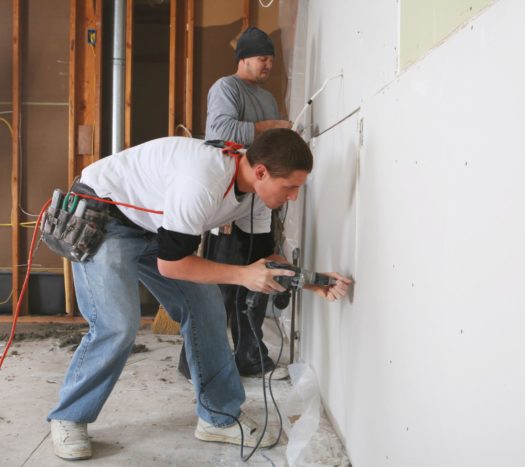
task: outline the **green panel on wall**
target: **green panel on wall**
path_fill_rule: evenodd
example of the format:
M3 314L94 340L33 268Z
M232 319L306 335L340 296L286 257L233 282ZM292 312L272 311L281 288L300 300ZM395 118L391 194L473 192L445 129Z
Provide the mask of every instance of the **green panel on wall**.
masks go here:
M400 19L400 69L402 70L419 59L454 31L495 0L401 0Z

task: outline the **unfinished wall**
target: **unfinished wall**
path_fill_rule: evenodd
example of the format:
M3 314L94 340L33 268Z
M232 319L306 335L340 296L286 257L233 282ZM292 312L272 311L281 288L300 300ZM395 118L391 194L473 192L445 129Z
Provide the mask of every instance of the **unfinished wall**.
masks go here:
M21 61L20 176L20 222L34 221L44 203L50 196L55 187L67 185L68 76L69 0L52 0L48 2L21 2ZM12 123L12 56L12 2L3 0L0 3L0 64L0 112L0 116ZM0 136L1 177L0 184L0 223L10 223L11 201L11 141L6 126L2 124ZM10 227L0 227L0 260L2 291L8 294L10 289L11 243ZM62 260L45 248L40 248L34 256L34 270L41 273L61 270ZM27 262L28 248L33 230L24 228L21 234L20 262L23 266ZM10 312L10 301L0 308L5 311ZM0 295L0 301L5 297Z
M12 78L12 68L11 64L12 56L12 2L8 0L0 0L0 9L3 13L0 17L0 63L3 63L0 67L0 117L6 121L0 121L0 224L10 224L11 220L11 167L12 141L9 126L12 126L12 107L11 100ZM0 268L10 267L11 262L11 230L9 226L0 227ZM7 297L9 291L4 295L0 294L0 302Z
M306 192L304 265L316 270L337 270L356 276L354 295L340 303L329 304L305 293L301 319L301 358L312 364L318 375L323 401L345 443L353 467L464 466L525 465L525 449L520 435L525 431L524 378L522 373L525 351L522 277L525 197L522 129L525 122L525 64L523 58L525 5L518 0L499 0L405 72L397 76L399 16L397 0L338 2L310 1L308 15L307 95L313 93L334 70L344 68L343 82L332 82L313 105L313 136L359 107L358 113L312 141L316 166Z

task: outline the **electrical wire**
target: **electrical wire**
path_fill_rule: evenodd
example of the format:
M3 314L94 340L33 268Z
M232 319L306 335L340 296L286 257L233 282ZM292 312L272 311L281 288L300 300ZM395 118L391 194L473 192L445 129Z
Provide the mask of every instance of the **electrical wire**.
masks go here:
M176 134L178 129L180 128L184 130L186 133L188 137L192 138L192 134L190 130L184 125L181 123L182 124L178 124L175 129L175 134Z
M351 112L340 119L336 122L313 136L314 137L316 138L320 136L335 127L354 115L358 112L360 111L360 107L358 107Z
M234 350L233 355L237 355L240 346L241 338L240 318L239 299L240 297L241 285L238 284L235 297L235 306L237 326L237 344ZM252 195L250 213L250 238L248 250L245 265L249 264L251 259L253 247L253 213L255 196L253 193Z
M4 118L0 117L0 122L4 123L8 128L11 135L11 138L14 139L14 131L12 125ZM19 207L21 211L25 214L33 217L37 217L39 215L32 214L25 211L20 205ZM27 227L31 224L33 223L30 222L26 222L18 224L22 227ZM0 227L10 227L13 225L11 224L3 223L5 224L0 224ZM20 185L19 192L19 198L21 194L21 186L22 184L20 182L19 187ZM7 111L9 112L1 112L4 113L12 113L12 111ZM19 136L21 142L21 138L19 134ZM21 161L21 156L20 159Z
M270 0L268 4L264 4L262 0L259 0L260 5L265 8L267 8L271 6L274 0Z
M14 336L22 302L28 284L34 252L37 235L39 230L35 227L33 234L28 257L27 270L21 291L18 300L13 320L10 336L0 359L0 369L2 366L5 358L14 338ZM43 214L51 203L51 198L44 205L41 210L38 217L37 223L40 224Z
M38 217L38 214L31 213L25 210L22 206L20 201L22 198L22 189L23 159L22 134L20 130L18 133L19 152L18 156L19 162L19 173L17 174L19 178L19 188L18 192L19 202L18 209L24 214L30 217ZM19 128L22 128L22 111L19 114Z
M260 340L257 334L250 308L247 312L248 321L258 347L260 360L262 379L263 396L265 411L265 421L259 439L248 455L244 456L244 434L242 426L238 418L230 414L212 409L205 404L202 399L204 391L206 385L203 385L199 393L199 402L208 411L221 415L230 417L238 424L241 434L240 456L242 461L247 462L253 455L259 446L266 432L268 421L268 404L266 392L266 384L264 364L264 357ZM278 443L282 434L283 426L282 417L273 393L271 384L273 374L279 363L281 358L284 344L284 336L279 324L276 316L274 303L272 301L272 313L281 338L280 350L274 368L270 373L268 380L268 385L271 398L279 419L279 433L275 441L272 445L265 447L265 450L275 447ZM247 265L251 258L253 243L253 216L254 196L252 193L252 198L250 218L250 238L249 249L247 259ZM238 286L235 300L236 302L236 307L239 339L234 354L237 352L240 339L239 291L242 286Z
M306 111L308 107L312 104L314 99L322 92L330 81L339 77L343 76L343 71L333 76L326 79L322 85L309 99L301 110L296 118L292 127L292 130L297 131L298 126L303 115Z
M11 138L14 138L14 134L12 126L5 118L1 118L0 116L0 122L4 123L6 125L10 132L11 136Z
M32 228L36 225L36 221L29 221L25 222L22 222L18 224L20 227L27 228ZM1 225L0 223L0 227L11 227L14 225L11 223L2 223Z
M199 393L199 400L202 406L210 412L233 418L239 426L241 433L241 458L244 462L248 461L258 448L266 432L268 417L268 412L265 375L264 366L264 359L260 341L257 335L251 314L248 313L248 320L258 346L261 365L263 392L265 411L265 422L260 436L257 442L248 455L244 457L244 434L242 426L238 418L230 414L215 410L210 408L202 401L202 396L206 385L203 385ZM14 338L19 314L24 295L27 288L30 273L35 249L36 238L39 230L35 228L30 246L26 274L17 304L13 320L10 336L0 359L0 370L2 366L6 356ZM282 332L277 322L275 315L275 310L273 309L274 318L278 327L281 337L281 347L275 367L270 374L269 379L269 391L280 421L280 427L279 434L275 442L266 449L274 447L279 441L282 431L282 418L273 394L271 386L271 379L277 365L281 357L284 339ZM162 214L163 212L140 207L129 204L78 193L71 192L71 194L85 198L94 199L108 204L119 205L136 209L147 212ZM251 257L253 246L253 210L255 197L252 193L250 223L250 237L248 261ZM42 208L38 216L37 225L40 225L42 217L45 212L51 203L52 199L49 199ZM11 293L7 300L11 298L13 291Z
M0 368L1 368L10 346L14 338L16 327L21 306L25 292L27 287L35 250L36 239L39 229L35 227L33 234L28 257L27 269L24 281L18 300L8 341L0 359ZM156 214L163 214L163 211L158 211L136 206L126 203L118 202L78 193L71 192L72 195L92 199L109 204L118 205ZM49 199L42 208L38 216L38 220L35 222L35 226L40 224L43 215L51 203L52 199ZM17 265L21 267L26 265Z
M8 297L4 300L0 302L0 306L1 305L7 304L10 300L13 294L13 290L12 289Z

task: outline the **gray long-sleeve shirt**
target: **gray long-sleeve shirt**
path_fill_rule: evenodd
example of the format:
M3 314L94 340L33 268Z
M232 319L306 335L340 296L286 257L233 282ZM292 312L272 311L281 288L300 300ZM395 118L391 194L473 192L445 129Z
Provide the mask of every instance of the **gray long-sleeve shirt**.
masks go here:
M271 93L256 85L250 84L233 75L218 79L210 89L208 94L206 128L205 140L212 140L216 139L233 141L248 145L253 142L255 135L255 129L254 122L269 120L280 119L277 103Z

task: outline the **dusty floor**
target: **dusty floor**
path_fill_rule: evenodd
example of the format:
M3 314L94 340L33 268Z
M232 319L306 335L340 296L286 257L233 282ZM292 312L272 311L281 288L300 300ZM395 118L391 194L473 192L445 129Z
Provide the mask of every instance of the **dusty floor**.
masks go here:
M77 461L75 465L116 467L155 466L228 466L253 465L286 466L286 435L282 437L279 445L273 449L257 451L247 463L241 461L239 447L199 441L193 435L196 422L193 387L176 371L182 339L178 336L156 336L146 328L139 331L134 350L112 394L97 421L88 426L93 445L94 457L86 461ZM53 454L46 414L55 403L65 369L85 327L76 325L19 325L17 337L0 372L0 465L4 467L33 466L38 467L71 465L71 462L60 460ZM342 446L326 418L322 416L319 428L309 444L310 450L301 466L344 466L349 465ZM264 420L264 406L260 379L243 378L247 399L243 409L260 423ZM281 409L292 389L291 383L287 380L272 382L273 393ZM278 418L271 405L269 426L274 432L278 432ZM4 349L8 327L4 324L0 328L0 352Z

